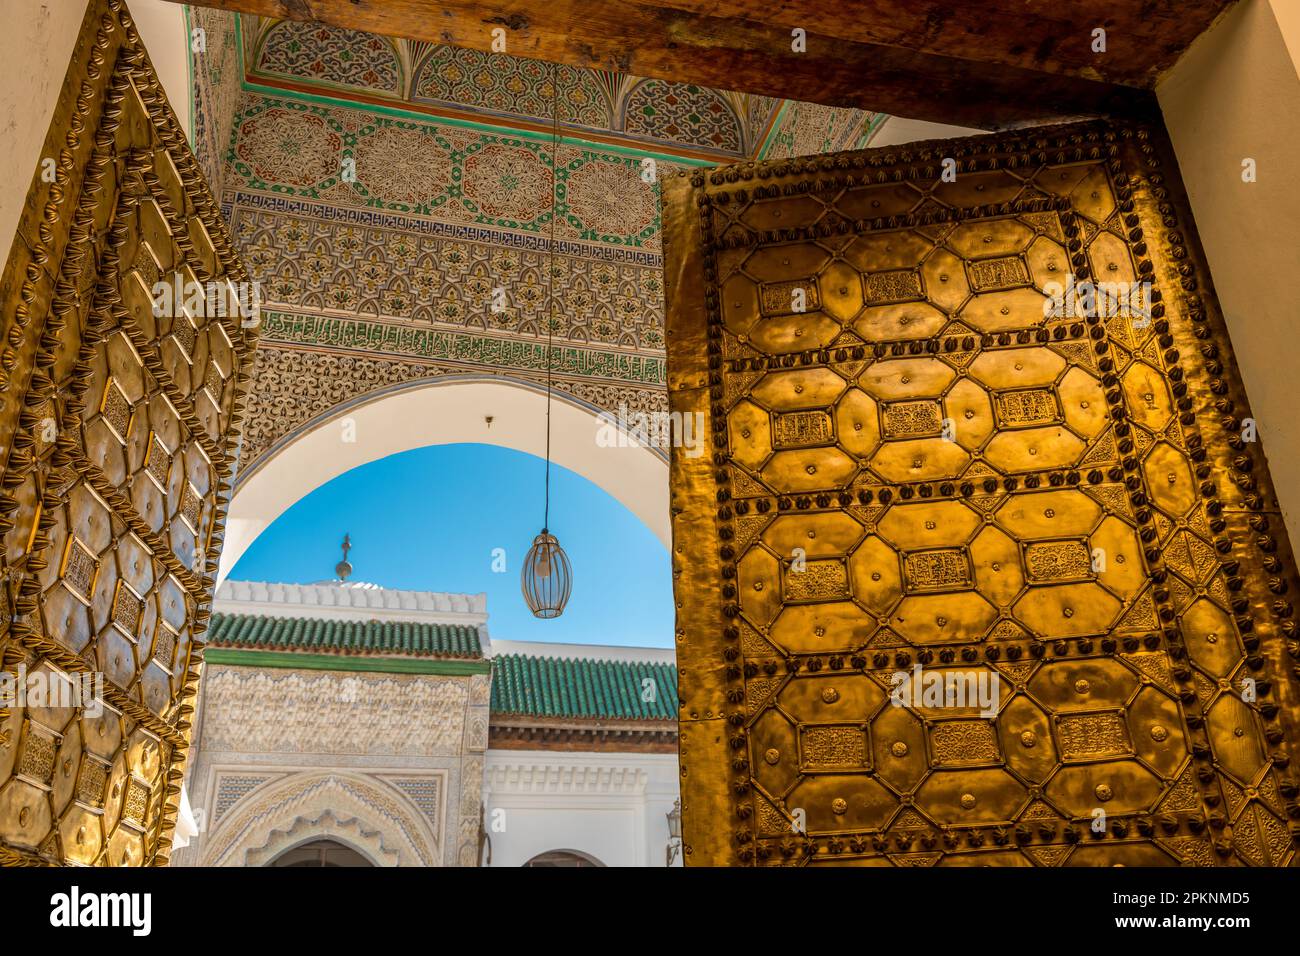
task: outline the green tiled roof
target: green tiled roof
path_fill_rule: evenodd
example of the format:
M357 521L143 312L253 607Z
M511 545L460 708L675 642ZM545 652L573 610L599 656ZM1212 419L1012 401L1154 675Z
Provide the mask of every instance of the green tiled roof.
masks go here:
M675 720L677 705L677 674L675 666L667 663L546 658L526 655L500 655L493 659L491 710L493 714L549 717L636 720ZM646 687L653 687L653 694L642 693Z
M395 621L291 618L215 613L206 637L210 647L270 651L297 651L351 655L375 655L475 659L482 657L476 626Z

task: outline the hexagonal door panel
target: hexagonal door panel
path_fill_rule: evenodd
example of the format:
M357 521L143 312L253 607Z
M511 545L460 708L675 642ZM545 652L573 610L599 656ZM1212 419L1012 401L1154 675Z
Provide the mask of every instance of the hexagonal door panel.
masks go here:
M39 176L21 232L41 240L15 243L1 287L13 292L3 304L6 352L0 420L0 444L5 450L0 501L0 653L6 669L0 708L0 864L163 865L168 859L217 558L256 330L226 306L192 308L192 302L225 303L235 283L248 280L122 4L96 1L88 18L50 134L59 163L54 184ZM187 290L181 298L157 296L158 284Z
M673 483L685 817L692 862L899 865L1285 864L1294 858L1285 742L1296 741L1300 694L1285 655L1295 582L1282 528L1213 302L1196 288L1196 249L1185 208L1177 205L1158 130L1086 125L944 144L963 158L956 183L939 179L939 153L847 153L813 165L765 164L668 180L669 390L674 411L703 413L712 423L704 464L676 454Z

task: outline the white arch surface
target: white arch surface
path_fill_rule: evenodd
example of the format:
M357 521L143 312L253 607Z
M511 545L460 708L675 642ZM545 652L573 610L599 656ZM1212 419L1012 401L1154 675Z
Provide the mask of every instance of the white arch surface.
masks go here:
M280 441L252 472L239 474L229 509L218 580L223 581L253 541L290 506L315 489L355 467L413 448L452 443L485 443L543 456L545 452L546 393L535 385L501 376L453 376L396 386L338 406ZM669 548L668 464L663 453L627 441L627 447L602 447L596 439L603 431L598 409L555 393L551 407L551 455L554 462L591 480L630 510Z

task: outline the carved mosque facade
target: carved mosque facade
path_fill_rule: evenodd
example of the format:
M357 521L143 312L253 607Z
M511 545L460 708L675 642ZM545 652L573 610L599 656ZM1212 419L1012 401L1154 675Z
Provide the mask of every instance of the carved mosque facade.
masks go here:
M191 809L173 857L174 865L233 866L281 865L301 848L330 843L354 852L370 866L518 865L567 859L602 865L664 865L668 815L676 799L675 669L671 650L494 642L489 638L485 596L395 590L341 580L304 586L227 580L217 592L185 791Z

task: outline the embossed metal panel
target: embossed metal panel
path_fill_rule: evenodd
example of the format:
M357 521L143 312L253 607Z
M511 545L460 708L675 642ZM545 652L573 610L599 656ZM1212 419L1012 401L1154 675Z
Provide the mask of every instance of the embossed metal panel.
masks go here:
M672 480L684 828L687 863L783 865L1289 865L1295 857L1297 698L1291 554L1228 342L1163 130L1093 123L697 172L665 183L669 373L672 410L705 416L706 454L674 449ZM1069 290L1083 282L1107 294L1074 304ZM956 181L943 180L944 159L955 161ZM950 695L900 694L928 686Z
M0 863L165 864L170 848L205 631L255 331L237 316L225 285L201 306L181 295L168 308L155 308L155 282L181 283L182 290L248 280L121 0L90 3L42 156L53 162L38 168L0 290L5 335L0 360L0 438L5 456L0 482L1 573L0 658L9 675L39 674L44 688L81 686L80 697L10 699L0 714Z

